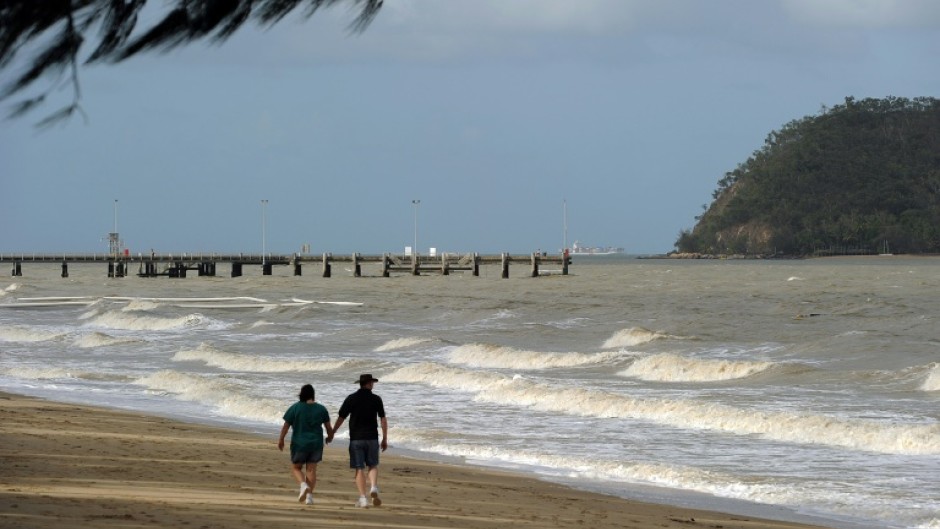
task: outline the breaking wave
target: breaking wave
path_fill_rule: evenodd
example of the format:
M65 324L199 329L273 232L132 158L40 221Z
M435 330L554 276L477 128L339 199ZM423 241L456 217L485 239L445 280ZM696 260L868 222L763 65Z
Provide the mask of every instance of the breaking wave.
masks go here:
M205 377L168 370L164 370L135 380L134 384L142 386L151 392L172 394L178 400L193 402L214 407L223 416L275 424L280 422L281 415L286 406L284 402L273 399L268 399L246 394L243 386L231 379Z
M129 338L121 338L112 336L98 332L91 332L93 333L83 335L75 339L73 343L76 346L82 348L91 348L130 343L140 342L140 340Z
M474 322L467 324L468 327L486 327L494 325L501 325L504 320L514 319L518 317L514 311L510 309L500 309L491 315L482 318Z
M40 342L54 340L63 337L66 333L24 326L12 325L14 326L0 326L0 341L17 342Z
M518 377L453 368L431 363L420 363L401 368L385 376L385 382L417 383L448 389L475 393L475 400L503 405L525 406L544 411L602 418L641 419L677 428L710 430L740 435L757 435L777 441L806 444L818 444L848 448L853 450L915 455L940 454L940 424L896 424L874 420L850 419L821 415L756 410L691 400L640 398L588 389L549 385Z
M140 315L133 312L111 311L95 316L89 321L87 325L120 330L155 331L161 331L203 326L207 325L211 320L203 315L196 313L173 318Z
M490 368L538 370L565 367L571 367L603 363L622 357L619 353L610 352L594 353L589 354L573 352L562 353L556 352L544 352L520 350L509 347L487 344L467 344L456 348L449 353L450 362L481 368Z
M30 380L77 379L99 381L125 381L130 379L127 376L104 373L98 373L76 370L71 370L64 368L45 368L23 367L15 367L6 369L2 371L5 375L21 379Z
M123 312L146 311L151 311L160 307L160 304L153 301L147 300L135 299L130 301L129 301L127 305L120 310Z
M417 346L432 341L431 339L425 338L400 338L388 341L374 349L375 352L380 352L404 349Z
M772 362L749 361L709 360L688 358L673 354L658 354L651 356L637 359L632 365L618 374L622 376L648 381L661 382L699 382L720 381L744 378L763 371L773 366Z
M924 391L940 391L940 363L936 363L929 372L921 388Z
M491 443L483 444L471 444L455 441L451 435L444 440L428 432L397 428L393 431L395 438L419 450L467 460L536 468L543 474L608 482L641 483L709 494L714 496L775 505L786 505L801 508L819 505L837 505L846 507L841 512L857 516L861 513L872 519L877 519L885 514L879 507L876 497L857 490L835 490L831 483L817 482L813 486L787 481L771 481L761 476L742 476L685 465L576 457L533 450L520 450Z
M208 344L204 343L195 349L179 351L173 356L172 361L200 361L210 366L217 367L231 371L241 371L267 373L290 372L310 372L336 370L345 366L348 362L335 360L324 361L312 359L293 360L278 359L230 352L215 348Z
M604 342L602 348L607 349L628 347L635 346L651 342L658 339L671 337L669 335L663 334L639 327L634 327L618 331L611 337Z

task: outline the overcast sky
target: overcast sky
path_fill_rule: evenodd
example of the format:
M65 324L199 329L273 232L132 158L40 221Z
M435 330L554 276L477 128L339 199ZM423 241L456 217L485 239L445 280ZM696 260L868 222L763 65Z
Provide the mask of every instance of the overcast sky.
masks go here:
M0 252L103 251L117 211L118 230L131 252L259 252L264 241L269 252L291 253L310 243L312 253L400 252L417 237L420 250L498 252L558 251L564 243L564 206L567 202L567 243L623 246L629 254L670 252L680 230L691 228L721 177L761 147L767 134L789 122L853 98L940 96L940 2L929 0L388 0L366 33L354 36L346 30L356 13L343 7L322 11L307 21L296 15L266 31L247 26L222 46L194 45L167 54L142 56L115 66L94 66L81 71L82 105L88 116L40 132L32 125L70 100L69 88L55 93L59 100L22 119L0 123Z

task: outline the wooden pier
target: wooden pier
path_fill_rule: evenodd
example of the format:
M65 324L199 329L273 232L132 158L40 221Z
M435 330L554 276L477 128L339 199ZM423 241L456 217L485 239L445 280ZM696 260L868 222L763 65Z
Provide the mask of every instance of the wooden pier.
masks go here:
M482 265L500 265L501 278L508 278L511 264L528 265L530 278L545 275L540 269L543 264L560 264L560 275L568 275L570 257L567 253L556 255L535 252L527 255L513 255L506 253L495 255L444 253L434 256L395 255L388 253L380 255L366 255L355 253L341 256L326 252L321 255L301 254L278 255L274 254L143 254L131 255L126 252L122 254L107 253L93 254L0 254L0 263L12 263L12 276L22 276L23 263L61 263L62 277L69 277L68 266L72 263L106 263L108 277L124 277L133 273L133 268L137 268L136 275L140 277L158 277L185 278L188 272L193 271L199 276L215 277L218 263L230 263L231 277L242 277L244 267L260 266L262 275L272 275L273 266L292 266L294 276L301 276L303 265L322 265L322 277L331 277L334 263L348 263L354 277L361 277L363 264L378 264L381 277L388 277L394 273L418 276L432 273L448 275L452 272L466 272L478 277Z

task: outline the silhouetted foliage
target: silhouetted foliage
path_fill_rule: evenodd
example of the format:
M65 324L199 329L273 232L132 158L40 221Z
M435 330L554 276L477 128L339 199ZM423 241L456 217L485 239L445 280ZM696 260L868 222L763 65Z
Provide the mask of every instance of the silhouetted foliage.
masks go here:
M15 104L7 117L19 117L41 105L63 77L68 74L73 85L73 100L71 104L46 118L40 124L53 123L81 111L79 104L81 95L78 82L79 58L87 41L93 43L93 49L82 63L119 62L146 51L165 51L197 41L221 42L228 38L251 19L263 26L272 26L300 7L308 18L321 8L340 3L347 3L360 7L359 14L350 25L351 31L362 32L380 11L383 0L155 0L164 14L149 28L138 29L139 16L149 0L0 0L0 72L9 69L20 52L30 44L38 50L29 61L29 65L10 82L0 89L0 100L8 98L47 76L55 77L49 88L38 95Z
M925 97L912 99L893 97L857 101L849 96L844 103L792 122L769 134L762 148L719 180L713 202L692 230L681 232L675 244L680 252L808 255L815 253L878 253L887 244L890 251L903 253L940 252L940 100Z

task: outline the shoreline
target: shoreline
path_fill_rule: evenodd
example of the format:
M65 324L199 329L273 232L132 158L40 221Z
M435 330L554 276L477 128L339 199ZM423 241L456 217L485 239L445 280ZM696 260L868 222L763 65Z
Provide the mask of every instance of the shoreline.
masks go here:
M365 525L429 528L494 528L512 524L523 527L669 528L720 527L727 529L808 529L820 526L630 500L574 488L507 471L457 463L431 461L389 452L383 453L380 480L384 503L380 508L357 509L353 505L357 497L343 441L327 447L319 468L314 507L296 502L296 487L288 471L288 454L277 451L275 427L268 437L226 428L189 423L147 414L52 401L0 391L0 526L47 528L66 526L95 528L163 526L274 528L310 524L315 527L357 527Z

